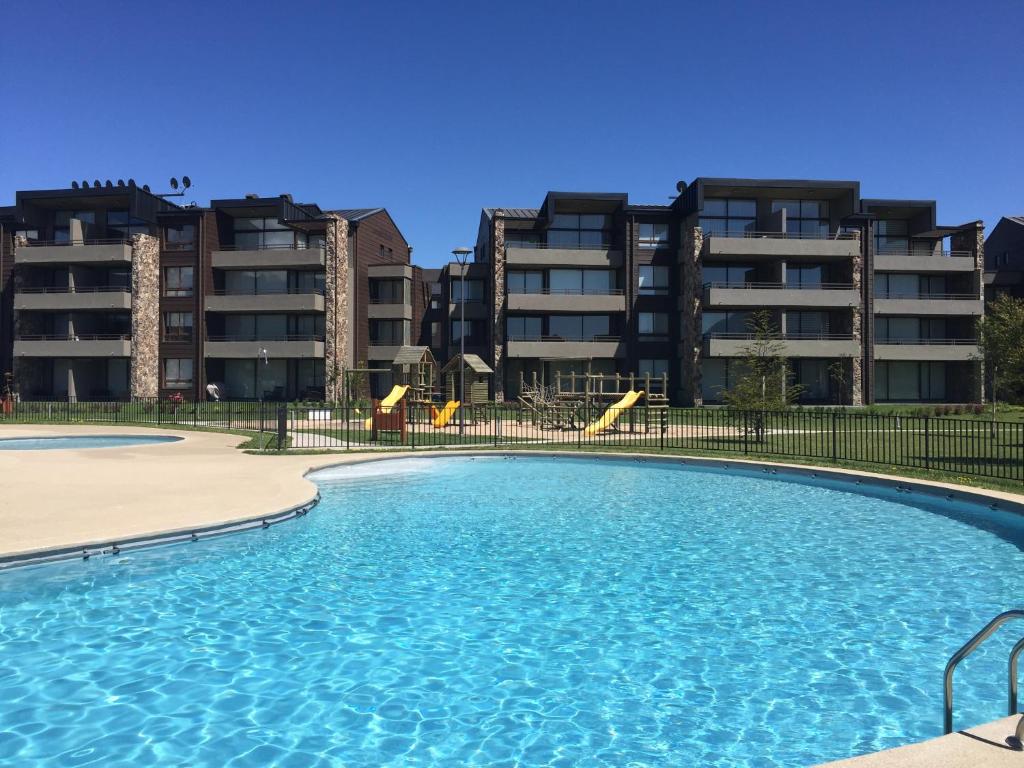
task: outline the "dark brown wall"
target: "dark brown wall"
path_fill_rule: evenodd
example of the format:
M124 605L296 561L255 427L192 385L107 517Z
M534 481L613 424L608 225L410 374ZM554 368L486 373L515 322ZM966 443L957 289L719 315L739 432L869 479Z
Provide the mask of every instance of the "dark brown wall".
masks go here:
M356 222L350 222L350 231L354 230L353 236L355 285L353 295L354 302L353 313L354 335L353 360L358 367L367 361L367 350L369 343L367 308L369 301L369 287L368 270L370 266L393 264L409 264L409 246L389 215L383 211ZM380 251L382 244L385 248L383 256Z
M13 342L14 328L13 324L14 262L13 238L10 230L5 226L0 228L0 396L3 392L4 383L3 374L13 371Z

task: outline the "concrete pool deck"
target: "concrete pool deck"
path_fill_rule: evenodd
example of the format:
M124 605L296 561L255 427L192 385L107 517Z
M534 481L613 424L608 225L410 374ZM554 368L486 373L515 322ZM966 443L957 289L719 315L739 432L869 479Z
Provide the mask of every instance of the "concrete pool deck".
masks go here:
M56 550L103 549L115 544L268 518L314 500L317 487L302 475L322 467L388 457L472 454L472 450L256 456L237 450L245 437L213 432L85 425L9 425L0 427L0 438L70 435L116 435L158 433L183 437L179 442L106 448L0 452L0 558L8 561ZM998 768L1024 765L1024 753L1007 748L1005 740L1017 725L1017 716L922 743L828 764L832 768ZM983 496L994 502L1024 503L1024 495L827 467L820 468L762 461L695 457L692 462L737 466L786 468L805 475L820 472ZM538 450L535 454L598 457L602 454ZM619 453L618 457L657 461L658 455ZM666 458L681 462L687 457L674 455ZM936 718L941 716L940 702L936 702ZM519 456L531 451L515 450Z

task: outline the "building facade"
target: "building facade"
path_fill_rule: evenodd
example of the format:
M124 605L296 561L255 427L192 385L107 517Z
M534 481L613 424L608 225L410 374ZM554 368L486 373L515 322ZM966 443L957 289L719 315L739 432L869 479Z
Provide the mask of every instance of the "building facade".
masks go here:
M107 183L61 190L17 192L15 205L0 211L0 364L13 374L16 390L23 399L205 398L212 383L226 399L322 399L336 396L344 371L375 355L383 365L391 350L374 348L375 333L412 338L413 276L409 246L385 208L325 210L314 204L296 204L289 195L214 200L207 206L180 206L139 186ZM384 331L376 323L397 323Z
M986 299L990 301L1000 294L1006 294L1018 298L1024 298L1024 216L1008 216L1001 218L990 234L985 243L985 277Z
M442 297L448 299L448 326L444 340L449 346L466 332L467 350L478 354L495 369L494 396L513 399L524 385L575 372L668 375L671 398L678 404L717 403L740 374L754 310L768 309L803 403L859 405L880 402L975 402L982 394L974 321L983 311L983 227L979 221L959 226L937 226L935 201L864 199L856 182L701 178L678 186L679 194L671 205L633 205L625 194L548 192L540 208L483 209L473 261L466 268L466 297L460 295L458 264L449 264L438 279ZM466 329L456 320L457 298L466 302Z

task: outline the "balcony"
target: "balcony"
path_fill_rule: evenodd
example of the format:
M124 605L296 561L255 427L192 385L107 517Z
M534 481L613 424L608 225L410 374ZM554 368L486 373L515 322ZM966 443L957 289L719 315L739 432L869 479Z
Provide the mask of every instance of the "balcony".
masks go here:
M264 349L268 359L292 358L296 359L315 358L323 358L325 354L324 337L315 335L303 334L290 335L261 338L250 336L212 336L207 339L204 348L205 358L236 359L255 359L262 356Z
M382 300L378 300L370 299L367 309L367 316L371 319L397 319L412 320L412 307L410 303L404 301Z
M291 246L281 247L267 247L256 249L243 249L230 246L222 246L217 250L213 251L211 257L211 267L222 269L254 269L275 268L292 269L323 268L325 264L325 251L322 247L300 248Z
M15 263L19 265L35 265L44 266L62 264L131 264L132 250L130 243L122 239L103 239L72 242L46 242L40 241L17 247L15 254Z
M737 232L721 234L710 232L705 234L702 257L734 257L776 259L849 259L861 254L860 240L852 234L825 235L793 234L774 232Z
M512 358L520 358L558 360L604 359L624 357L626 353L625 346L618 336L597 336L585 339L573 339L562 337L540 336L538 337L510 337L507 343L507 357Z
M544 244L536 244L524 245L520 244L507 246L505 256L506 264L515 267L534 267L538 268L563 267L578 267L618 268L623 265L623 252L609 246L589 247L574 247L558 246L550 247Z
M978 359L979 351L976 340L972 339L885 339L876 341L874 349L874 359L879 360L912 361L970 361Z
M64 287L22 287L17 290L14 297L14 309L18 311L87 311L91 310L106 311L129 311L131 307L131 293L128 287L95 286L74 288Z
M789 334L777 340L781 356L789 358L852 358L860 355L862 345L849 334ZM709 334L704 340L704 355L708 357L744 357L748 348L755 342L752 334L740 333Z
M973 254L968 251L946 251L931 253L923 253L919 251L886 251L877 253L874 258L874 270L879 271L912 272L973 272L976 268Z
M390 363L397 355L403 344L392 344L371 340L367 348L367 361L386 362Z
M563 312L583 313L590 312L608 313L625 311L626 307L625 297L622 290L587 291L553 290L547 290L524 293L509 293L506 297L506 310L511 311Z
M710 306L749 307L852 308L860 306L860 293L851 284L839 283L824 283L812 286L790 286L784 283L755 282L751 283L733 283L712 283L705 285L705 303Z
M877 295L873 306L875 314L908 315L920 316L929 315L950 316L954 315L981 316L984 312L984 301L974 294L927 294L903 295L890 293Z
M126 358L131 356L131 336L127 334L81 334L73 335L63 334L51 335L21 335L14 340L14 357L75 358Z
M262 312L279 313L311 313L324 311L324 296L320 293L312 291L280 291L243 293L239 292L217 291L205 298L205 311L231 313L258 313Z

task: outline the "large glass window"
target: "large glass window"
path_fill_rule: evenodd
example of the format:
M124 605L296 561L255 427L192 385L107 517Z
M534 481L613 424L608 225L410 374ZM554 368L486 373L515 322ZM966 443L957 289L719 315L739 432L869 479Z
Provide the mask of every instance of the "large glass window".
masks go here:
M638 315L638 331L640 335L664 336L668 334L668 314L660 312L640 312Z
M401 279L387 279L371 278L369 284L370 302L376 304L402 304L405 300L405 281Z
M387 346L400 346L406 343L404 321L395 319L370 319L369 324L369 344Z
M465 285L465 303L483 301L483 284L481 280L472 280L468 279L464 281ZM457 279L450 282L451 301L456 304L462 302L463 280Z
M875 365L875 396L877 401L919 401L923 400L940 401L946 399L946 364L941 362L894 361L877 361Z
M225 273L225 293L232 295L276 294L287 293L289 285L288 272L284 270L230 270Z
M786 311L786 336L792 338L821 338L829 333L829 317L827 312L817 311Z
M83 238L87 239L93 236L93 229L95 222L95 211L88 211L63 210L55 212L54 225L54 241L60 243L70 241L70 224L72 218L81 222Z
M615 288L615 271L596 269L554 269L549 272L549 288L551 293L568 294L608 294Z
M665 266L644 265L640 265L638 272L638 291L640 295L664 295L668 293L669 289L669 268Z
M164 387L169 388L184 388L192 386L193 381L193 360L190 358L168 358L164 360Z
M895 299L906 298L913 299L925 296L945 294L947 286L945 276L939 275L925 275L894 273L875 273L875 292L877 298L891 298Z
M794 383L802 387L799 397L800 401L813 402L827 402L830 398L831 387L827 360L817 359L794 359L792 363L792 376Z
M593 248L606 247L609 239L606 231L609 227L610 217L603 214L574 214L561 213L553 215L550 227L547 232L547 242L550 247L585 248Z
M736 386L743 374L743 361L718 358L706 358L701 361L701 393L705 403L722 402L723 392Z
M539 271L509 271L506 277L506 286L508 294L538 294L543 292L544 286L544 279L543 272Z
M747 199L705 198L704 207L699 218L699 224L705 234L736 237L756 230L756 201Z
M539 339L543 336L542 323L542 318L538 317L524 316L508 316L506 320L506 333L509 339L514 340L534 340Z
M702 268L702 279L705 285L744 285L756 282L757 270L752 264L705 264Z
M876 343L912 343L917 341L940 340L947 338L946 319L939 317L935 318L921 317L901 317L897 316L889 317L882 316L875 319Z
M649 375L653 378L659 378L663 375L668 375L669 361L666 359L646 359L642 358L638 360L638 373L641 377Z
M669 246L669 228L667 223L640 223L638 228L639 244L640 248L661 248Z
M143 220L129 215L129 210L108 210L107 215L107 237L112 238L129 239L133 234L149 234L150 226Z
M793 235L800 235L808 237L826 237L829 231L829 222L828 205L827 201L801 200L779 200L772 202L772 211L776 212L782 210L786 210L786 233Z
M536 248L541 242L540 234L536 232L530 232L511 230L506 230L505 235L505 244L506 248Z
M190 250L194 248L195 234L195 227L193 223L182 223L168 224L164 229L164 246L165 250Z
M906 253L909 249L908 224L906 220L880 220L875 222L875 248L877 253Z
M820 287L825 280L827 269L826 265L814 264L791 264L786 266L786 286L790 288L811 288Z
M702 335L706 337L726 334L731 335L747 334L750 332L749 323L751 315L750 311L744 310L736 311L703 311L702 316Z
M462 337L464 330L466 343L474 343L480 321L473 319L466 319L464 322L458 319L452 319L450 323L450 340L453 342L459 342Z
M164 340L178 342L187 341L191 341L193 333L193 316L191 312L166 312L164 315Z
M284 225L277 219L272 217L234 218L234 242L236 247L240 249L259 249L305 247L308 241L303 237L297 240L295 232Z
M193 267L189 266L181 267L164 267L164 288L163 295L167 297L191 297L193 294Z
M589 341L597 337L607 337L610 333L610 318L606 315L554 315L549 318L549 335L567 340L580 340Z

